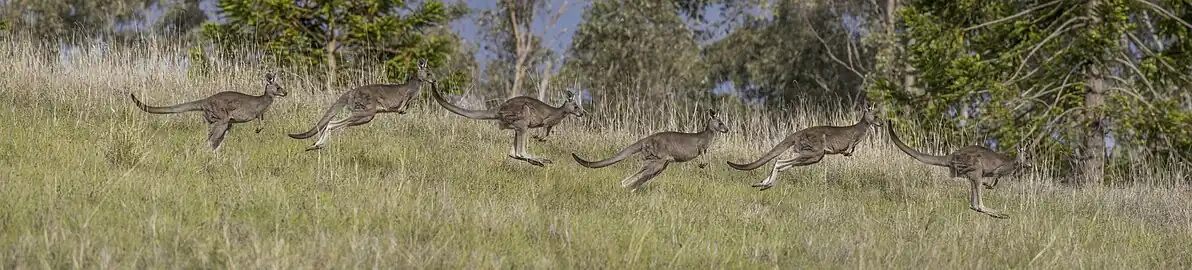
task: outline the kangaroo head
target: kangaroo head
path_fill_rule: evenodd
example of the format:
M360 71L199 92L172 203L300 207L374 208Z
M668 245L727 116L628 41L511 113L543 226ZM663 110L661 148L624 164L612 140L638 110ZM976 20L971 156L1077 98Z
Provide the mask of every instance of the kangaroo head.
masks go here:
M1017 149L1017 154L1015 162L1016 167L1019 173L1024 170L1028 170L1033 168L1033 165L1027 161L1027 155L1028 151L1026 145L1019 145Z
M861 117L860 121L864 122L876 127L882 127L882 122L877 120L877 108L871 104L870 105L867 101L862 103L861 108Z
M565 113L571 114L580 117L584 117L586 113L581 104L581 97L576 96L573 91L566 91L567 99L561 106Z
M417 73L416 75L419 80L433 83L434 81L429 71L429 67L428 60L424 58L419 58L417 61Z
M265 93L272 96L283 97L289 94L285 90L274 81L274 75L271 73L266 73L264 77L266 86L265 87Z
M707 129L723 133L727 133L729 130L727 126L719 119L715 110L709 109L708 112L709 113L708 118L706 125Z

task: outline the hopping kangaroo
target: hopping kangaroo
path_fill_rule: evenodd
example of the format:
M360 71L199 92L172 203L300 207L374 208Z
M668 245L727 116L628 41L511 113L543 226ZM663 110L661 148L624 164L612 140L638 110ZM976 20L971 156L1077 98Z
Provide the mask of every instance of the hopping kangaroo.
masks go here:
M834 154L840 154L844 156L851 156L859 142L866 137L871 126L878 126L882 124L876 121L873 106L863 105L862 110L862 115L858 123L850 126L817 126L806 128L789 135L756 161L747 164L727 163L731 167L738 170L753 170L767 163L790 149L794 151L795 155L788 159L778 159L768 177L761 182L751 185L755 187L760 187L759 191L768 189L774 186L779 172L798 166L805 166L819 163L825 155Z
M312 128L305 132L288 134L289 137L296 139L305 139L321 133L318 140L305 150L307 151L323 149L331 132L343 128L370 123L378 113L386 113L395 112L399 114L405 114L410 102L418 95L423 82L433 82L428 70L428 64L426 59L419 59L417 65L417 73L415 77L408 79L406 83L400 84L373 84L357 87L341 94L339 98L326 109L322 117ZM343 118L332 121L335 115L345 108L350 113Z
M1018 152L1017 160L1008 157L981 146L967 146L945 156L939 156L927 155L909 147L900 140L894 131L892 123L888 123L888 131L891 139L899 149L922 163L949 168L951 177L963 177L970 181L969 195L970 209L997 218L1008 218L1008 216L989 209L983 205L981 184L987 189L993 189L998 183L1001 177L1009 175L1016 175L1025 169L1033 167L1025 161L1025 150L1020 148ZM993 178L992 183L982 181L987 177Z
M696 158L705 153L715 134L728 132L728 128L716 115L715 111L710 110L704 130L696 133L688 133L668 131L656 133L641 139L621 150L611 157L600 161L586 161L574 153L572 155L576 162L585 167L592 168L600 168L614 164L638 152L644 153L644 165L640 171L623 179L621 183L622 187L631 188L631 192L636 191L638 187L661 173L671 162L685 162ZM705 164L700 164L702 169Z
M550 135L553 127L561 122L568 114L582 117L586 114L580 103L580 97L575 96L573 92L567 91L567 100L558 107L551 106L535 98L520 96L508 99L495 109L485 110L470 110L457 106L446 101L432 83L432 96L435 101L450 112L472 119L485 120L498 120L500 130L512 129L514 133L514 141L508 156L515 159L525 161L536 166L543 166L552 162L548 159L535 157L526 151L526 134L533 128L544 128L542 135L536 135L532 137L539 141L545 141L546 137Z
M258 126L255 133L260 133L264 126L264 114L273 102L275 97L283 97L287 95L286 91L274 82L274 78L271 73L265 75L265 92L259 96L254 96L238 92L230 91L220 92L203 99L165 107L156 107L147 105L140 101L135 95L130 93L131 100L142 110L154 114L168 114L195 111L203 111L205 120L211 125L207 141L207 145L215 151L218 151L224 138L230 129L232 124L241 123L257 120Z

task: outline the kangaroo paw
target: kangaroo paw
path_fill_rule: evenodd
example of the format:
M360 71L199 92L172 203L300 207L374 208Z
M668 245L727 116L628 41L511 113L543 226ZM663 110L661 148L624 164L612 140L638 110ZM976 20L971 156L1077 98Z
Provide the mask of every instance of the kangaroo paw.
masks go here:
M263 128L257 128L255 131L255 133L259 133L265 128L261 127Z
M983 208L970 207L970 209L974 210L974 211L982 213L994 218L1001 219L1008 219L1009 215L1001 213L999 213L987 210Z
M990 216L991 217L999 219L1008 219L1010 215L984 210L979 211Z
M403 110L397 110L396 113L404 115L405 114L407 114L407 111Z
M536 166L542 167L546 166L544 162L534 158L530 158L519 156L513 155L509 155L509 157L517 160L521 160ZM550 163L550 161L548 160L542 159L547 162L545 163Z
M533 165L541 167L543 167L546 165L542 162L537 160L531 159L521 159Z
M995 186L988 184L983 184L986 189L994 189L995 187Z

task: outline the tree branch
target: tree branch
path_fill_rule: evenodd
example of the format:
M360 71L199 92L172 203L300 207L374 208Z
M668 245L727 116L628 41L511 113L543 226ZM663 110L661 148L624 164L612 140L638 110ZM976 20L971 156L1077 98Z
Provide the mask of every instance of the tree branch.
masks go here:
M1075 17L1065 22L1055 31L1043 40L1037 44L1032 49L1023 60L1023 61L1016 70L1009 81L1012 81L1019 76L1018 75L1022 69L1033 55L1044 45L1050 40L1071 29L1080 24L1070 24L1078 21L1081 17Z
M1023 16L1042 8L1052 5L1060 3L1060 0L1054 0L1051 2L1047 3L1036 6L1015 14L999 19L991 21L978 25L965 28L963 31L968 31L981 28L999 23Z
M1127 37L1135 43L1136 47L1140 47L1141 51L1149 56L1153 57L1169 70L1178 74L1182 72L1180 71L1162 57L1158 57L1158 54L1146 47L1144 43L1136 36L1131 33L1127 33ZM1178 76L1172 76L1178 78L1186 82L1190 82L1182 73Z
M1192 29L1192 25L1187 22L1176 16L1172 12L1165 9L1153 3L1149 2L1145 0L1135 0L1142 3L1148 5L1152 9L1164 16L1168 18L1176 21L1188 28Z
M830 58L834 61L847 69L858 76L864 79L867 77L852 66L846 63L840 59L832 52L831 48L815 29L816 28L812 27L810 22L808 21L808 28L816 38L824 47Z
M1049 63L1053 60L1061 56L1067 55L1065 52L1074 45L1070 42L1062 48L1058 50L1049 57L1041 61L1039 65L1038 65L1030 71L1022 76L1017 78L1011 78L1003 83L1016 83L1021 80L1025 80L1046 67L1049 67L1044 63Z
M1155 89L1153 85L1139 69L1134 64L1124 60L1120 58L1115 58L1114 60L1127 67L1131 69L1137 76L1137 77L1141 79L1155 97L1161 96ZM1113 77L1117 77L1110 75Z
M1127 88L1119 87L1108 87L1107 90L1116 90L1124 92L1129 94L1135 98L1139 101L1146 105L1151 109L1155 109L1154 105L1148 101L1140 95L1135 91Z

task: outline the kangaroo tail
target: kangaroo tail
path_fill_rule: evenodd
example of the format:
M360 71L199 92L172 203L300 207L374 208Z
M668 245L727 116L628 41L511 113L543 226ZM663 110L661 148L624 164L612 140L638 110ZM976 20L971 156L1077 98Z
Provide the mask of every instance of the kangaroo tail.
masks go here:
M290 137L296 139L305 139L315 135L321 130L326 127L333 117L336 111L346 106L346 99L342 97L334 103L328 108L325 111L322 117L311 129L305 132L301 133L293 133L287 135Z
M746 171L755 169L767 163L771 160L775 158L788 149L793 145L793 141L785 140L775 146L756 161L746 164L738 164L730 161L726 163L731 167L738 170Z
M595 161L588 161L581 158L573 152L572 155L576 162L585 167L592 168L600 168L612 165L640 151L645 140L644 138L624 148L611 157L603 160Z
M131 99L135 103L137 107L146 112L154 114L168 114L202 110L203 100L188 102L171 106L160 107L150 106L140 101L134 94L130 94Z
M887 121L887 129L891 139L899 149L913 158L923 163L931 165L948 167L949 163L945 156L936 156L925 154L907 146L906 144L901 141L894 131L894 128L891 121Z
M439 91L437 91L436 83L431 83L432 97L437 103L449 111L456 114L472 119L497 119L496 112L491 110L471 110L460 107L450 103L444 99Z

